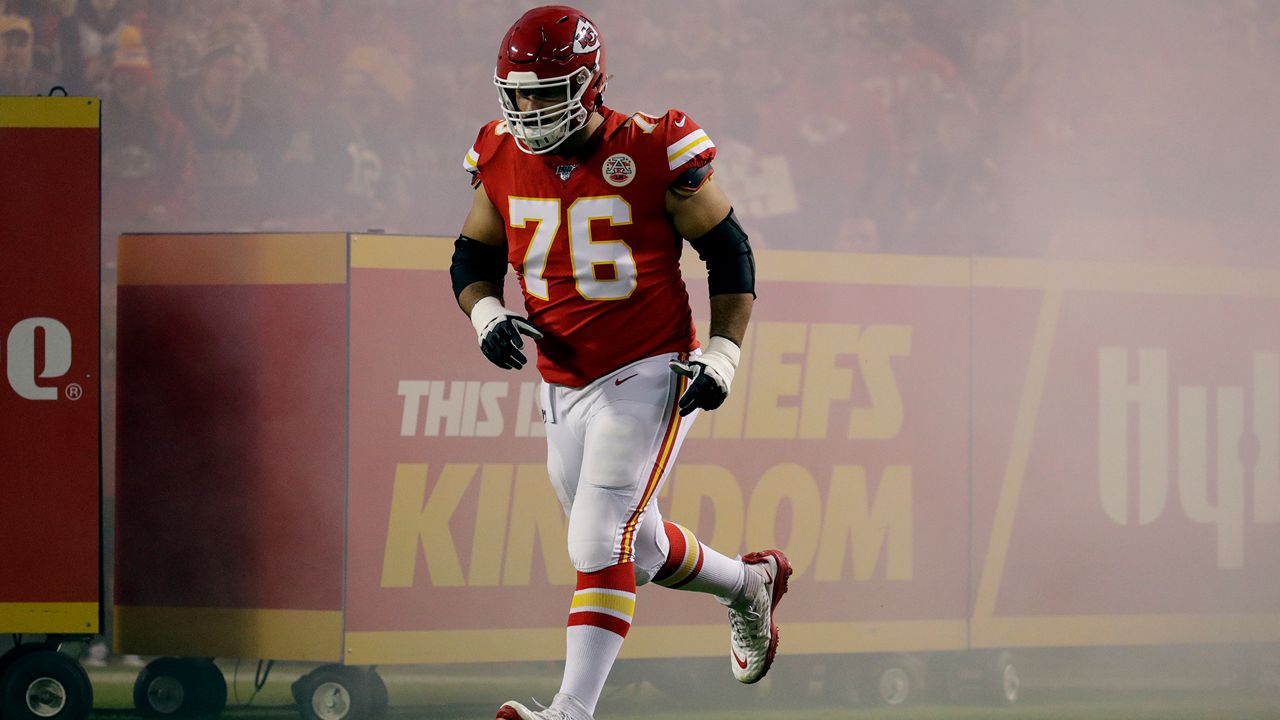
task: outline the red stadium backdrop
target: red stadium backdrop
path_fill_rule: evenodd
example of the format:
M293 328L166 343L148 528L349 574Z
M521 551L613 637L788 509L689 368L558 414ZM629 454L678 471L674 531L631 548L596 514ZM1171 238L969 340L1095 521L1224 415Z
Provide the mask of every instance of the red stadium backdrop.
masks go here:
M664 512L725 553L781 545L796 566L783 620L789 652L915 651L984 647L1280 641L1276 546L1280 529L1280 275L1263 271L762 251L759 301L730 402L695 425L661 500ZM559 657L573 573L564 551L565 520L547 480L534 371L502 372L484 361L449 289L447 238L356 236L127 236L121 239L118 644L130 652L333 660L362 664L542 659ZM651 586L639 592L636 624L623 651L630 657L720 655L724 650L724 613L714 602Z
M0 382L0 504L5 513L0 526L0 633L92 634L98 631L100 610L100 431L99 314L100 272L99 225L99 102L93 98L0 98L0 241L0 354L6 380Z

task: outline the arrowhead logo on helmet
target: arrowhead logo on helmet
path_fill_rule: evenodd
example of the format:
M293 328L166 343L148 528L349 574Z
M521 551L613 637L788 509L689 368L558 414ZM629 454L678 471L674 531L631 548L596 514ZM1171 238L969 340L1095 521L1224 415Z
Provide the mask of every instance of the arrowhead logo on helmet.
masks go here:
M599 35L589 21L584 17L578 19L575 35L574 50L575 54L583 54L593 52L600 48L600 44Z

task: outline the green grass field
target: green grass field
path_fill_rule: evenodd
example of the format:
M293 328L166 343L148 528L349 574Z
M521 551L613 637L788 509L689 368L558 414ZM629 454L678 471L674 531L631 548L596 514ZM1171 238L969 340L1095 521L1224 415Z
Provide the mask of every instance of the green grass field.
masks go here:
M1014 707L995 707L974 701L957 703L918 703L896 708L867 708L846 700L836 700L816 689L810 692L782 692L767 680L756 687L742 687L729 683L710 682L705 693L685 689L668 693L647 680L609 685L596 713L601 720L744 720L833 720L858 719L929 720L1029 719L1034 720L1280 720L1280 689L1269 685L1243 693L1220 687L1079 688L1024 685L1024 700ZM391 700L390 720L488 720L504 699L549 701L558 686L558 667L552 663L507 666L381 669ZM225 720L293 720L298 717L288 686L310 666L278 664L261 690L254 694L254 662L218 661L230 686ZM139 717L132 707L132 684L140 668L116 665L89 669L95 692L95 717L128 720Z

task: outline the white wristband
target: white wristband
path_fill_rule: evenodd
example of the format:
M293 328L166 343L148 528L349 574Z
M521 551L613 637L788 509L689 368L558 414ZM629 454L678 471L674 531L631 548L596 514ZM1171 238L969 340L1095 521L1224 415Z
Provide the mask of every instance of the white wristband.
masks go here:
M705 352L695 360L704 364L715 373L723 384L723 390L727 393L732 382L740 357L740 349L738 345L727 338L720 336L712 336L708 341Z
M506 309L498 298L493 296L486 296L475 303L471 311L470 319L479 340L483 341L484 336L490 325L512 314Z

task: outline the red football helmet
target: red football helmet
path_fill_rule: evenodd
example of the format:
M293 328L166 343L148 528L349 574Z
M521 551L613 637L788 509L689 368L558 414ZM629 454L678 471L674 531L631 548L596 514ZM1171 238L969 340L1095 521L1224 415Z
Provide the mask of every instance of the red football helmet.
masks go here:
M549 153L587 123L590 114L600 106L606 82L604 49L602 38L594 23L578 10L567 6L549 5L530 10L517 20L505 34L499 51L494 80L499 92L501 109L508 129L522 150L534 154ZM550 98L552 102L530 110L520 110L516 99L516 90L533 93L540 98Z

